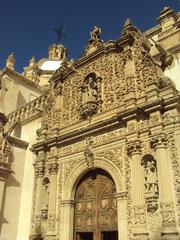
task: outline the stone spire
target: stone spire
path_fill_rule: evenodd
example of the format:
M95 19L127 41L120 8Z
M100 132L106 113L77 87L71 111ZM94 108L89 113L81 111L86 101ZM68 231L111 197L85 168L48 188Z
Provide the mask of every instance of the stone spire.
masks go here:
M125 20L124 28L128 28L133 26L133 24L130 18L127 18L126 22Z
M37 62L35 57L33 56L29 61L29 67L31 67L35 66Z
M23 68L24 70L23 75L29 79L34 81L34 82L38 83L38 75L37 62L35 57L34 56L29 60L29 64L28 66Z
M13 53L11 53L8 57L6 61L6 67L12 70L14 70L14 65L16 61L15 60Z

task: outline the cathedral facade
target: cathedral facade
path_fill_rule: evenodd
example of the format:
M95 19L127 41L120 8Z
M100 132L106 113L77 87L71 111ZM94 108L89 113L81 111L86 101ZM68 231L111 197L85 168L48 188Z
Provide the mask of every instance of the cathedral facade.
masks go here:
M101 29L96 25L90 34L90 38L82 57L77 60L67 60L67 51L62 45L54 44L49 49L49 59L43 59L38 62L33 57L21 75L14 70L14 57L12 53L9 57L6 66L1 72L1 121L0 198L1 215L0 236L1 240L39 240L141 240L180 239L180 113L179 105L180 97L179 93L180 87L179 79L180 73L180 15L168 7L164 7L158 19L159 25L143 33L128 19L118 40L105 42L101 38ZM9 96L14 101L9 105Z

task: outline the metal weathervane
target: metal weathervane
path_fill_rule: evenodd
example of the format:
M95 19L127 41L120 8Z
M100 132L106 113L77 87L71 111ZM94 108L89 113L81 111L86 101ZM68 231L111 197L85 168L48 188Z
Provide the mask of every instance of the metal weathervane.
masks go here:
M59 26L58 28L54 28L55 33L56 31L57 37L57 43L61 42L59 41L62 40L64 38L65 40L66 37L64 33L65 31L65 27L63 26Z

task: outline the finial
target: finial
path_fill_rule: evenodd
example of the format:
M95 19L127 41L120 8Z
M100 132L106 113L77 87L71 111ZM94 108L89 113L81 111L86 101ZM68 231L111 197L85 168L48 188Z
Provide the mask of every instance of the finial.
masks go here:
M33 56L29 61L29 66L35 66L36 64L36 58Z
M16 61L15 60L13 53L11 53L8 57L6 61L6 67L12 70L14 70L14 65Z
M128 19L125 21L124 27L126 28L132 26L133 26L133 24L130 18L126 18Z

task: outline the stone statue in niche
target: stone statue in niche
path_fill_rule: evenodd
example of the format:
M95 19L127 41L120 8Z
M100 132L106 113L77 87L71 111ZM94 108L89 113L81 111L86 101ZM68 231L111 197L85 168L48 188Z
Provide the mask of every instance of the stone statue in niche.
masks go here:
M98 84L99 84L100 78L97 79L95 73L91 73L85 78L84 82L81 87L82 100L82 104L80 107L80 113L82 118L84 119L90 117L96 113L97 113L99 107L100 99L100 93L99 95L100 88Z
M153 160L149 161L148 159L146 166L145 167L145 181L146 193L154 193L158 192L158 183L157 185L158 180L157 175L156 162Z
M159 191L158 190L158 177L157 170L156 161L152 155L148 154L144 156L142 160L142 165L144 169L145 191L145 195L147 206L147 211L150 212L154 212L157 210L158 206Z
M83 103L85 103L93 101L97 101L97 95L98 97L97 90L97 84L93 78L92 76L89 76L85 81L82 87L83 99Z
M158 193L158 180L157 171L156 162L152 155L145 155L143 158L144 175L145 179L145 193L148 194L154 194Z
M49 180L46 178L43 185L43 206L44 208L48 208L49 194Z
M49 195L49 187L50 183L48 178L44 178L43 183L43 203L41 211L41 216L43 220L46 220L48 216L48 211Z

